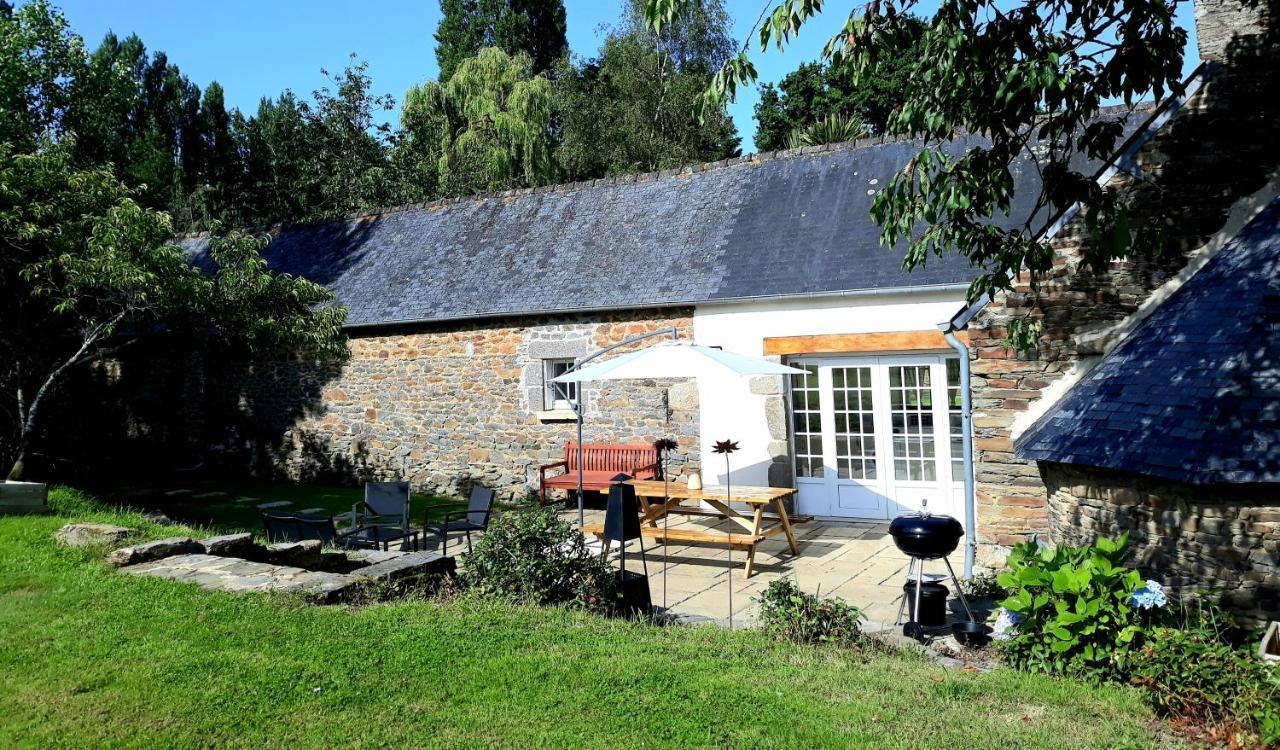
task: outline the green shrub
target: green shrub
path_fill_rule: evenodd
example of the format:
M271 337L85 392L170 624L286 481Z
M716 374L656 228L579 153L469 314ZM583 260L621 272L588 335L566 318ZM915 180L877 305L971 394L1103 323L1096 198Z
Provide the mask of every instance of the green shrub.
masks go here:
M839 598L820 598L802 591L793 579L781 578L771 582L757 600L761 607L761 621L766 631L779 639L806 644L829 643L843 645L859 644L862 640L861 621L865 618L861 610Z
M550 604L581 604L598 609L608 609L613 603L616 587L613 571L599 556L588 549L582 533L574 526L558 517L552 508L528 512L510 511L495 515L486 534L476 542L473 552L463 556L462 583L468 590L521 603Z
M1034 540L1015 546L1008 560L1009 571L999 576L999 583L1013 593L1001 604L1006 611L1000 615L1014 626L1006 631L997 620L997 637L1002 655L1013 665L1026 670L1071 675L1093 679L1127 679L1132 657L1143 645L1148 628L1162 618L1163 609L1143 609L1136 605L1135 592L1148 596L1140 573L1124 566L1129 550L1127 534L1115 541L1103 537L1092 546L1074 547L1064 545L1042 551ZM1162 602L1164 593L1152 582Z
M1216 607L1199 601L1179 627L1160 627L1153 630L1146 645L1135 657L1132 682L1148 688L1155 711L1168 716L1220 728L1235 736L1235 745L1258 743L1264 746L1280 746L1280 670L1261 662L1255 655L1256 641L1233 626Z
M998 574L989 572L975 574L969 579L961 581L961 589L967 599L971 600L990 599L1002 599L1008 596L1008 591L998 583Z

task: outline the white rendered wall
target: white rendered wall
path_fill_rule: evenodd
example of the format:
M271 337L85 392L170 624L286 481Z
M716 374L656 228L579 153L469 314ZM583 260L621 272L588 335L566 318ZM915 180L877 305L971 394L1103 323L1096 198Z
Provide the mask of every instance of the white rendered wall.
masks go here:
M953 290L797 300L700 305L694 311L694 342L746 355L762 356L765 338L790 336L932 330L940 323L949 320L964 304L963 290ZM737 441L740 450L729 457L734 485L768 486L768 467L772 460L768 448L770 440L764 395L751 393L751 379L727 375L698 379L700 420L701 464L705 485L719 485L725 482L725 459L711 451L715 442L727 439Z

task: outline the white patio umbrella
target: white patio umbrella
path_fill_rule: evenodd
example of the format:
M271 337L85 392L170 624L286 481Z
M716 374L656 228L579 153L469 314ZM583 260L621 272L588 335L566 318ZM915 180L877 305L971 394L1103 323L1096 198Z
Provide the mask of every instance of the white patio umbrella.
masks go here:
M619 356L601 363L570 371L555 378L555 382L582 382L607 380L692 378L721 374L729 374L741 376L775 374L805 374L804 370L757 358L727 352L717 348L697 345L681 341L666 341Z
M555 378L552 382L571 383L635 379L683 379L729 375L740 376L806 374L804 370L758 358L727 352L717 348L697 345L676 339L674 330L642 335L615 345L581 360L575 368ZM582 366L612 349L620 347L639 339L670 333L672 339L589 366ZM578 426L578 470L579 478L578 499L580 526L583 518L582 416L580 401L575 404ZM730 623L732 627L732 600L730 600ZM664 601L666 566L664 566ZM729 563L732 568L731 549ZM732 583L730 574L730 597Z

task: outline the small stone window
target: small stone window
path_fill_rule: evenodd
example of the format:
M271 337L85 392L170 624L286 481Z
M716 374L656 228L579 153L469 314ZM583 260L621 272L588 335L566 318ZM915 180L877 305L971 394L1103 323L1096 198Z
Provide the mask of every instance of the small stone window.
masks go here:
M555 378L569 371L574 365L574 359L544 359L543 363L544 401L543 408L548 411L557 410L573 410L578 400L578 383L561 383L553 382Z

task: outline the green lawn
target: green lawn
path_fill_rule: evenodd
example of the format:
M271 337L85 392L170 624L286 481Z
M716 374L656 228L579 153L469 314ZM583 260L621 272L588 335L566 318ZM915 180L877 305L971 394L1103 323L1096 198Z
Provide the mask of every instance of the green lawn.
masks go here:
M0 518L0 747L371 747L829 748L1142 748L1170 746L1154 736L1139 692L1002 671L985 675L948 671L914 656L885 654L863 661L844 652L778 644L755 633L705 628L660 628L573 613L467 602L383 605L359 610L211 593L181 583L123 576L98 563L99 552L61 549L49 537L69 517L123 522L157 536L175 531L76 503L70 492L55 495L62 516Z

